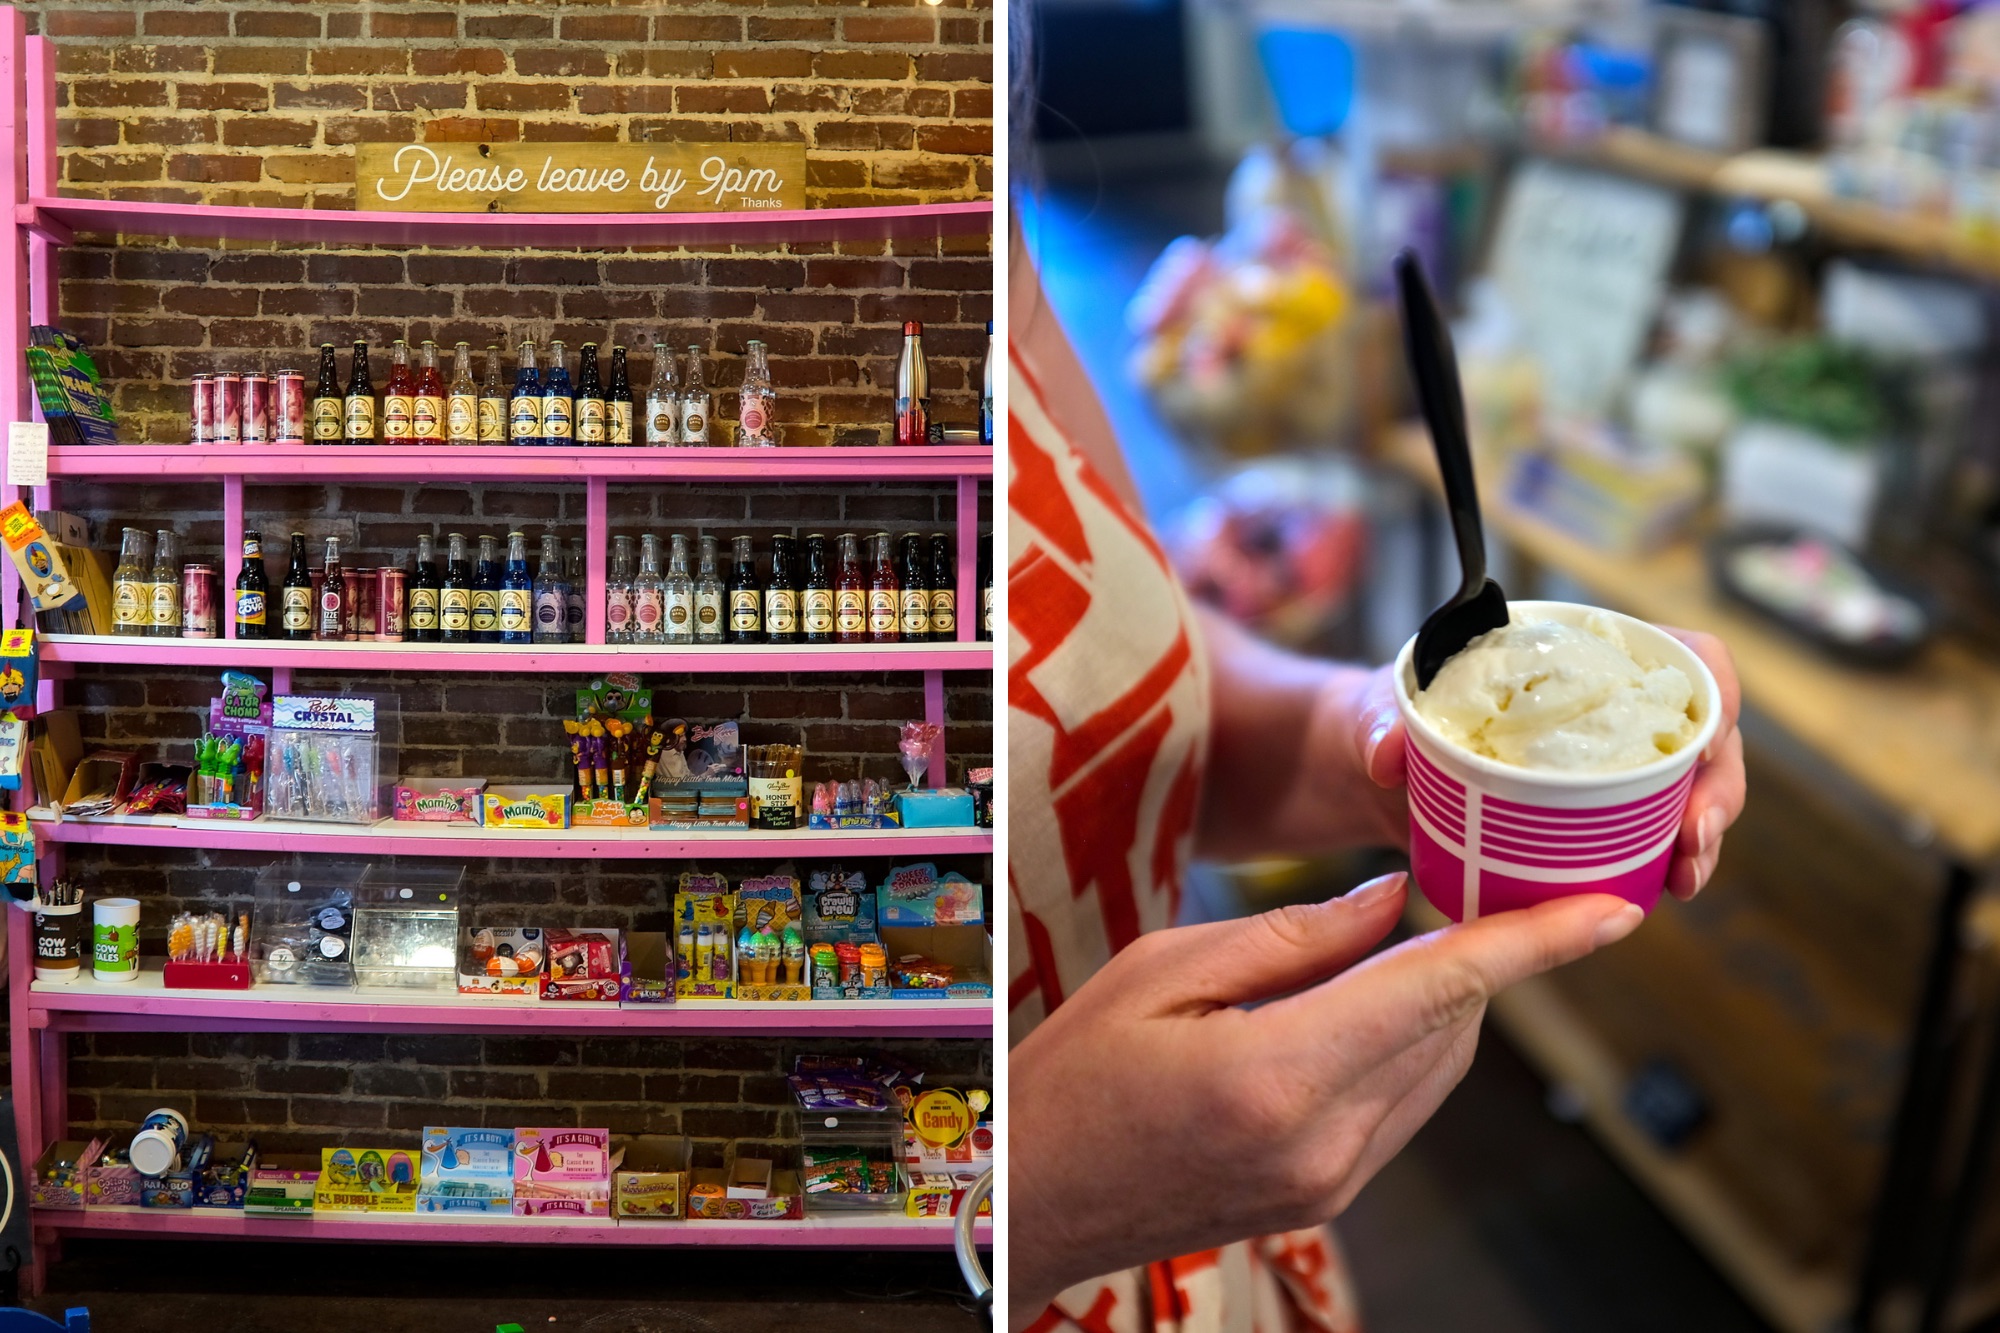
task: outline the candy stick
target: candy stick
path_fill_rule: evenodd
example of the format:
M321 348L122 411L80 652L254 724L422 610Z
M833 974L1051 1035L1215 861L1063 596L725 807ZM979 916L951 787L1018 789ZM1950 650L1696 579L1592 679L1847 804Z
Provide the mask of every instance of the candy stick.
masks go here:
M593 739L596 743L594 749L595 776L598 788L608 794L610 790L610 779L605 731L602 721L593 720L590 725Z
M658 767L658 758L666 736L663 731L653 731L647 745L646 760L633 797L633 804L643 803L647 798L650 787Z

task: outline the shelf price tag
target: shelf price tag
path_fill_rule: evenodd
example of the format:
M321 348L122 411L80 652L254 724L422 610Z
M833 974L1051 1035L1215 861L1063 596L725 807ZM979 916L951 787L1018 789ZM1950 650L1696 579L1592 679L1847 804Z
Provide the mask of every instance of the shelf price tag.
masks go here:
M7 455L7 482L11 485L25 487L45 486L48 482L48 463L49 429L45 422L13 422L9 428Z

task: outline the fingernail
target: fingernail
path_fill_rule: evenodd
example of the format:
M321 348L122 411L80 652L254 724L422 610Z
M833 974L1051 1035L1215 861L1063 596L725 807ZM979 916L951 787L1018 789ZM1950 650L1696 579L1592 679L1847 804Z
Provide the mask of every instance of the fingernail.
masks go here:
M1706 855L1715 848L1723 831L1723 813L1718 809L1712 808L1704 812L1697 826L1698 855Z
M1697 858L1695 868L1694 893L1699 893L1711 879L1717 864L1717 857L1709 855L1702 855Z
M1365 769L1372 767L1376 753L1394 725L1395 717L1385 715L1379 715L1370 727L1364 746L1363 756Z
M1601 948L1622 939L1631 933L1644 919L1644 911L1636 904L1628 903L1602 920L1596 928L1594 939L1595 946Z
M1363 883L1342 897L1341 901L1363 908L1371 907L1392 896L1401 889L1407 875L1401 872L1395 872Z

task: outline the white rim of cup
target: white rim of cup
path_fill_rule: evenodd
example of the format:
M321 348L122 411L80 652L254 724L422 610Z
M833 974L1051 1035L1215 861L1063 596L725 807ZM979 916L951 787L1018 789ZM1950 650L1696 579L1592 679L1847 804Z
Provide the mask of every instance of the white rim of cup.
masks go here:
M1655 660L1655 665L1675 665L1691 676L1704 703L1704 720L1694 737L1681 749L1634 768L1604 771L1574 772L1523 767L1474 753L1443 735L1415 709L1409 686L1414 682L1413 656L1415 635L1398 652L1393 669L1395 696L1406 727L1477 772L1553 789L1590 789L1666 776L1693 758L1698 763L1720 729L1722 711L1721 690L1710 669L1691 648L1656 625L1616 611L1580 603L1533 600L1509 600L1509 607L1533 616L1575 625L1589 612L1611 617L1627 635L1627 650L1644 645L1660 651L1666 660Z

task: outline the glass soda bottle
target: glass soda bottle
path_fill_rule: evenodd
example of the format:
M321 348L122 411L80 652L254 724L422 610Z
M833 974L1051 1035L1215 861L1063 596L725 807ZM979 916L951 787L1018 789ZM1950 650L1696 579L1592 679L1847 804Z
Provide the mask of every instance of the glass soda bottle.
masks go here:
M608 442L605 395L599 383L597 343L581 344L579 370L574 403L574 429L577 443L588 446L602 446Z
M733 539L734 562L729 587L729 642L739 644L763 642L762 605L762 588L758 579L752 540L750 536L739 536Z
M586 606L587 556L583 537L571 537L564 567L565 603L567 638L571 643L583 643L586 636Z
M631 446L634 442L634 401L630 383L626 347L614 344L611 356L610 382L606 394L606 425L607 443L614 446Z
M418 535L414 569L409 585L406 625L409 639L414 642L435 643L441 640L441 586L434 560L434 542L430 533Z
M928 560L923 539L917 533L905 533L899 543L898 579L899 585L899 631L904 643L924 643L930 638L930 605Z
M694 589L689 570L687 538L677 532L670 537L670 559L664 587L663 641L668 644L686 645L694 643Z
M287 641L308 641L313 638L315 611L310 567L305 534L294 531L290 536L290 553L287 571L280 592L280 618L281 636Z
M827 541L823 534L808 534L805 544L805 565L801 604L801 631L805 642L815 644L834 642L835 619L834 594Z
M490 534L481 534L478 539L478 554L472 581L472 636L475 643L493 643L499 641L500 615L500 588L503 570L498 551L498 539Z
M752 339L747 344L745 371L739 397L739 415L736 444L742 447L772 447L778 444L775 419L775 396L764 342Z
M343 440L343 397L337 374L334 343L324 343L320 345L318 379L310 406L311 438L315 445L337 445Z
M951 642L957 639L956 606L956 575L951 536L943 532L932 535L930 546L930 618L931 638L932 642Z
M345 593L338 537L328 537L325 541L320 594L316 614L313 637L320 641L340 641L345 639L346 621Z
M634 632L633 642L641 644L657 644L663 641L665 608L665 587L661 572L658 540L656 535L647 532L641 538L639 571L632 584Z
M366 341L356 341L353 345L351 373L344 397L344 443L349 446L373 445L377 437L376 405Z
M874 566L868 596L868 639L874 643L894 643L899 641L900 611L899 586L893 560L892 542L889 532L880 532L872 536Z
M113 628L115 634L127 636L145 636L150 632L152 616L151 595L151 555L146 532L137 528L123 528L120 557L113 578Z
M725 638L725 616L726 590L718 572L718 545L716 537L705 535L700 538L700 562L694 590L695 606L695 636L698 643L722 643Z
M520 347L518 366L510 401L509 436L512 444L530 446L543 443L543 390L536 363L535 344L530 340L524 340Z
M445 419L445 438L453 445L468 445L478 441L480 392L473 379L470 343L459 340L454 348L454 371L447 397Z
M392 343L390 376L384 392L381 434L385 444L409 444L413 437L415 381L410 365L409 350L405 340L397 339Z
M506 562L501 575L498 608L498 642L510 644L532 643L536 616L534 601L535 585L529 571L525 533L513 530L509 535Z
M860 557L858 535L844 532L839 539L839 564L835 580L835 640L841 643L861 643L867 640L867 611L868 589Z
M489 344L486 349L485 375L478 394L476 437L480 443L505 443L509 437L509 406L508 395L501 381L501 356L498 344Z
M463 534L454 532L447 536L447 560L439 596L439 641L448 644L472 643L472 571L468 561L467 541Z
M181 629L181 601L180 563L177 539L173 531L162 529L155 533L154 555L149 581L149 633L151 637L168 638L179 637Z
M542 443L551 447L566 447L574 442L574 401L571 382L565 363L566 359L564 344L561 340L552 340L549 345L549 366L543 378L542 413Z
M242 559L235 587L234 612L234 637L238 639L265 639L271 637L269 630L268 601L269 585L262 553L260 534L254 530L244 532L242 543Z
M611 569L607 577L606 596L606 641L610 644L625 644L633 642L632 599L632 544L629 536L619 535L613 538Z
M412 418L411 435L414 443L427 446L441 445L444 441L445 389L438 362L438 347L434 341L426 339L420 345L418 369L412 401Z
M699 346L691 345L687 348L688 366L685 386L680 397L680 443L690 446L706 446L709 442L710 427L709 420L713 401L706 385L703 358Z
M560 644L569 641L567 597L562 570L562 552L559 538L552 532L541 535L538 568L533 589L533 642L537 644Z
M768 641L775 644L794 644L799 638L798 597L799 593L794 564L794 539L787 534L772 537L771 575L765 589L764 612L765 628Z
M656 337L654 341L653 377L646 398L645 443L650 446L672 446L681 444L680 388L676 353Z

